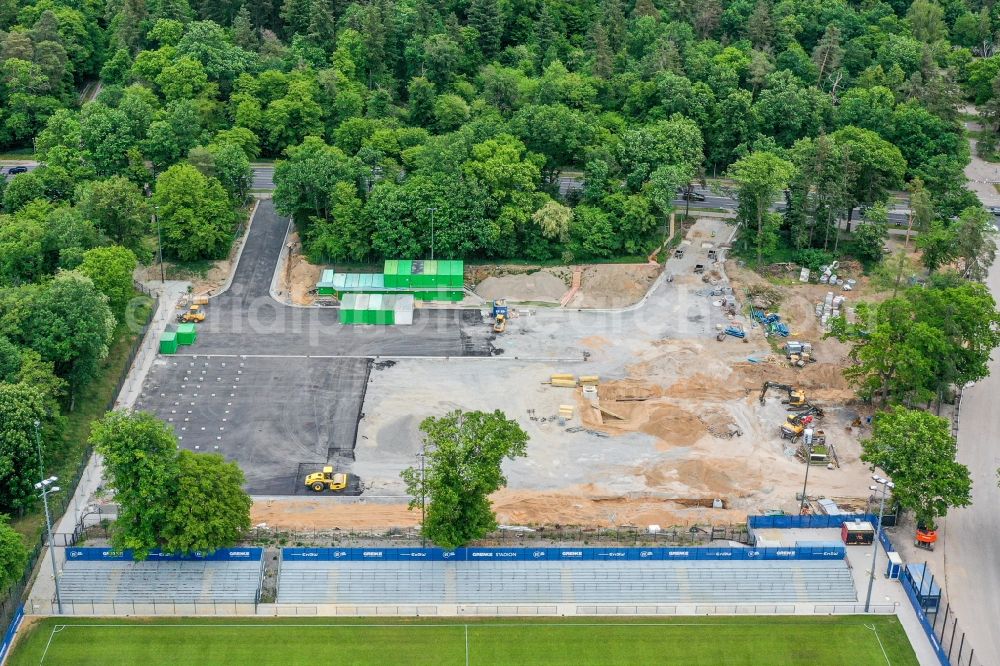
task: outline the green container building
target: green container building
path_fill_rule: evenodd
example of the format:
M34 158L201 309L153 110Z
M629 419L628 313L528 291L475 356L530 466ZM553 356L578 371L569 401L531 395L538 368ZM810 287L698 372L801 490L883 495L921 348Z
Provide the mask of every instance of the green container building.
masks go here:
M403 291L408 293L412 292L418 300L431 300L460 301L464 296L464 262L460 260L386 260L384 266L384 286L386 292Z
M328 296L335 295L335 286L334 281L336 276L332 269L327 269L322 272L321 279L316 286L317 294L323 296Z
M197 334L195 326L193 323L186 323L177 325L176 337L178 345L192 345L196 342Z
M159 350L161 354L175 354L178 349L178 342L176 332L166 331L160 335Z
M339 314L340 324L392 325L407 325L412 324L412 316L414 304L414 297L410 294L387 295L377 294L346 294L342 300Z

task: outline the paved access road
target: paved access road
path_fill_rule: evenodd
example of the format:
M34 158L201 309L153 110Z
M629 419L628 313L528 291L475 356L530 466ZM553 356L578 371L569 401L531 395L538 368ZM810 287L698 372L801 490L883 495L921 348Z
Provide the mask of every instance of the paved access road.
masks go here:
M306 492L303 476L331 463L340 471L351 471L358 426L373 356L485 356L491 354L492 329L481 321L478 311L421 309L414 313L414 326L342 326L336 308L301 308L284 305L271 298L270 289L290 221L276 214L271 200L260 201L229 288L213 298L206 308L208 319L198 326L198 342L175 355L158 357L143 386L135 408L149 410L172 425L184 449L220 453L238 462L246 476L247 490L255 495L286 495ZM358 493L363 480L354 475L351 492Z
M271 298L270 289L288 226L288 219L277 215L271 200L261 200L229 289L211 300L206 321L199 326L199 339L196 351L201 354L303 355L320 356L443 356L486 355L490 353L491 330L481 322L478 312L443 309L417 309L412 326L340 326L337 308L307 308L287 306Z
M950 511L945 521L947 531L944 538L946 586L959 621L981 664L1000 664L1000 490L996 471L1000 464L1000 413L997 407L997 397L1000 393L1000 360L994 351L989 376L964 392L961 407L958 441L958 460L969 467L973 481L972 506ZM966 170L970 185L985 206L1000 205L1000 196L992 185L984 182L993 176L996 166L977 158L973 142L972 159ZM1000 267L995 262L986 281L995 299L1000 301Z

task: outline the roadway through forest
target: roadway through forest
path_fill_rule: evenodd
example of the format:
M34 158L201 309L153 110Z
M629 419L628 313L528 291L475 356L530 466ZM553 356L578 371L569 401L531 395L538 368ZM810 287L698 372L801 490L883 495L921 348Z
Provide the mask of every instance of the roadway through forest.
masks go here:
M969 467L973 482L971 507L950 510L946 520L946 532L943 543L947 590L960 626L967 634L967 638L981 664L1000 664L1000 495L996 468L1000 467L1000 411L996 407L996 396L1000 394L1000 363L995 354L989 365L989 376L963 392L958 439L958 460ZM977 157L972 142L972 161L965 170L971 186L986 207L1000 205L1000 195L989 181L998 167ZM995 262L986 281L994 298L1000 301L1000 267Z

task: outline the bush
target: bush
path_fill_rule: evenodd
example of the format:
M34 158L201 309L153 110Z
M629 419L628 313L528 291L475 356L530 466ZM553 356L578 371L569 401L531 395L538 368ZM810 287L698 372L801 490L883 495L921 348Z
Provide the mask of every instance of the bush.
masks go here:
M794 261L804 267L808 268L812 271L818 271L823 266L829 265L834 259L834 255L826 251L813 248L799 250L794 256Z

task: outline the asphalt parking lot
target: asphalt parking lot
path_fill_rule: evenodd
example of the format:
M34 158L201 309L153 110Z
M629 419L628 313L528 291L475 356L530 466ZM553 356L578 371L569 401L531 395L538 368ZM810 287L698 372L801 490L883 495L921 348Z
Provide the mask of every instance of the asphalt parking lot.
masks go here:
M206 309L208 317L198 328L199 340L189 353L208 354L346 356L485 356L491 353L490 328L483 325L477 313L450 309L417 309L412 326L343 326L339 324L337 308L306 308L284 305L271 298L270 289L289 221L278 215L270 200L261 200L230 287L212 299Z
M415 313L413 326L342 326L335 308L298 308L281 304L270 298L270 289L289 221L277 214L270 199L261 201L229 288L212 298L206 308L208 320L198 325L198 342L175 355L158 357L144 383L136 408L150 411L173 426L183 448L204 452L217 452L238 463L246 475L248 492L257 495L288 495L308 493L302 482L305 475L331 463L340 471L351 471L358 425L372 360L379 356L485 356L492 353L490 329L482 324L478 312L430 309ZM344 494L359 494L362 480L352 474L352 485Z
M350 471L361 408L370 369L369 359L243 358L161 356L153 365L135 408L150 411L173 426L183 448L201 452L214 452L236 461L245 472L248 492L258 495L289 495L309 492L301 482L304 475L332 462L339 471Z

